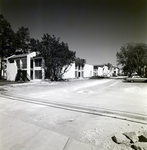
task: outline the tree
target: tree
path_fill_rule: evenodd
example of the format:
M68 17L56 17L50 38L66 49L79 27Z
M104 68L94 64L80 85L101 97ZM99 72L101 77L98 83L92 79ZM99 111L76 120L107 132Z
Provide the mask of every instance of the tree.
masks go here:
M29 51L29 47L30 37L29 29L22 26L23 27L18 28L18 31L16 33L16 39L15 43L17 50L19 50L20 53L27 53Z
M64 73L68 71L68 69L71 64L75 59L75 52L69 50L67 43L61 42L60 43L60 38L56 38L53 34L53 36L51 36L48 34L44 34L42 38L42 40L39 45L40 48L39 49L40 55L44 58L45 64L45 74L46 78L48 78L55 81L60 80L61 80Z
M80 66L84 67L86 62L86 60L78 57L75 59L75 64L76 66Z
M112 68L112 64L110 63L105 64L108 66L108 70L110 70Z
M37 40L33 38L30 39L29 47L31 52L35 52L33 51L38 52L40 47L40 42L37 38Z
M128 72L130 77L132 73L137 72L138 75L143 76L144 74L144 66L146 66L147 64L147 44L141 43L128 43L126 44L120 48L121 51L116 54L117 59L117 63L118 65L122 65L122 70L123 68L124 73L128 74Z
M1 76L3 68L2 62L4 58L9 56L13 54L14 54L15 50L14 46L15 34L11 27L10 23L5 19L3 15L0 15L0 53L1 63L0 76L1 79Z

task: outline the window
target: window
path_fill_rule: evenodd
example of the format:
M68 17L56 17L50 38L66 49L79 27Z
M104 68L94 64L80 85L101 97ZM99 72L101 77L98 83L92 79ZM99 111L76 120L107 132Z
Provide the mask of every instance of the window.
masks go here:
M27 59L25 58L23 58L21 59L22 63L22 68L24 68L22 69L27 68Z
M20 59L17 59L16 62L18 68L20 68Z
M12 59L9 60L10 63L14 63L14 60Z
M42 59L40 57L39 59L35 59L35 67L41 67L42 65Z
M33 70L30 71L31 80L33 80Z
M78 72L78 77L80 77L80 72Z
M31 60L31 68L33 68L33 60Z
M77 71L75 71L75 78L77 78Z
M75 69L77 70L77 65L75 65Z
M35 70L35 79L42 79L42 70Z

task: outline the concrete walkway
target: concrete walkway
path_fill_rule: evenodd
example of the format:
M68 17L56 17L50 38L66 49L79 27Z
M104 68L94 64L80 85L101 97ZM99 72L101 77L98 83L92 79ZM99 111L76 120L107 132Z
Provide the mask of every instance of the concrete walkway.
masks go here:
M52 131L36 126L27 122L22 121L20 117L20 119L13 118L2 113L0 115L0 150L97 150L97 148L91 145L86 144L75 140L68 137Z

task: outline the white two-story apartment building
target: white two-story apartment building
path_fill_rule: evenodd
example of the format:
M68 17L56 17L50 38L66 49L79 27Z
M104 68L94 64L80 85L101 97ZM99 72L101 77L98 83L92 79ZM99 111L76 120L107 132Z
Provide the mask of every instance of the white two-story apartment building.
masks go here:
M35 80L44 80L45 76L45 73L44 68L45 64L43 58L36 55L36 52L31 52L33 53L25 54L14 55L12 56L7 58L7 80L11 81L20 80L26 81ZM93 65L85 64L85 66L76 66L75 63L72 63L68 70L63 76L64 79L69 78L76 78L91 77L93 74Z
M44 79L44 72L43 65L43 61L42 57L36 57L36 52L31 52L33 53L26 54L14 55L10 57L7 58L7 80L11 81L20 80L28 80L40 79Z

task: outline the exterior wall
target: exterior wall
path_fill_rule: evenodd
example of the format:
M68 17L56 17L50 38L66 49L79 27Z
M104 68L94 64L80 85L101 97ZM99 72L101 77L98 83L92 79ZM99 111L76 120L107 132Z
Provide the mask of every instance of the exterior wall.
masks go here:
M84 77L92 77L93 73L93 65L85 64L84 69Z
M113 66L110 70L109 72L110 76L118 76L119 73L123 73L118 71L120 71L119 68Z
M7 61L7 80L10 81L15 81L15 80L17 73L17 68L15 60L14 63L9 63L8 59Z
M108 66L104 66L103 69L103 76L108 76L106 77L110 76L109 73Z
M70 78L75 78L75 63L73 63L68 71L63 75L63 79Z
M66 72L63 76L64 79L69 78L76 78L91 77L93 74L93 65L85 64L85 66L84 67L80 66L80 67L78 66L76 67L74 62L68 72Z
M25 70L26 70L27 74L27 76L30 80L31 72L31 58L35 56L36 56L36 52L33 52L31 53L26 56L21 58L22 57L18 58L20 57L15 58L15 55L8 58L7 61L7 80L14 81L15 81L16 76L18 71L18 69ZM12 59L11 58L13 59L14 63L10 63L8 59ZM13 58L14 56L14 60ZM18 65L17 63L18 61Z
M115 76L117 76L119 72L119 69L116 67L114 67L112 75Z
M103 67L98 67L98 71L97 76L103 76Z
M118 75L119 71L119 70L120 69L116 68L115 67L116 75Z
M30 78L31 75L31 58L36 56L36 52L33 52L27 55L27 73Z
M109 77L111 73L110 70L109 70L107 65L97 65L93 67L94 69L93 73L94 71L93 75L96 76L102 76Z
M80 66L76 66L75 64L75 78L83 78L84 76L84 67Z
M123 70L121 69L119 69L118 72L119 75L123 75Z
M0 63L1 77L4 79L6 79L6 73L7 63L7 59L5 58L4 57L2 61L0 57ZM2 62L2 69L1 66L1 60Z
M43 67L44 63L44 61L42 57L37 57L39 58L33 58L33 80L41 80L39 79L44 80L45 78L45 72ZM40 66L36 66L35 64L35 60L38 60L36 59L41 59L42 61L41 60L41 65ZM41 71L41 78L38 78L36 72L37 70L38 72Z
M113 76L114 71L114 67L111 67L109 71L109 75L112 76Z

